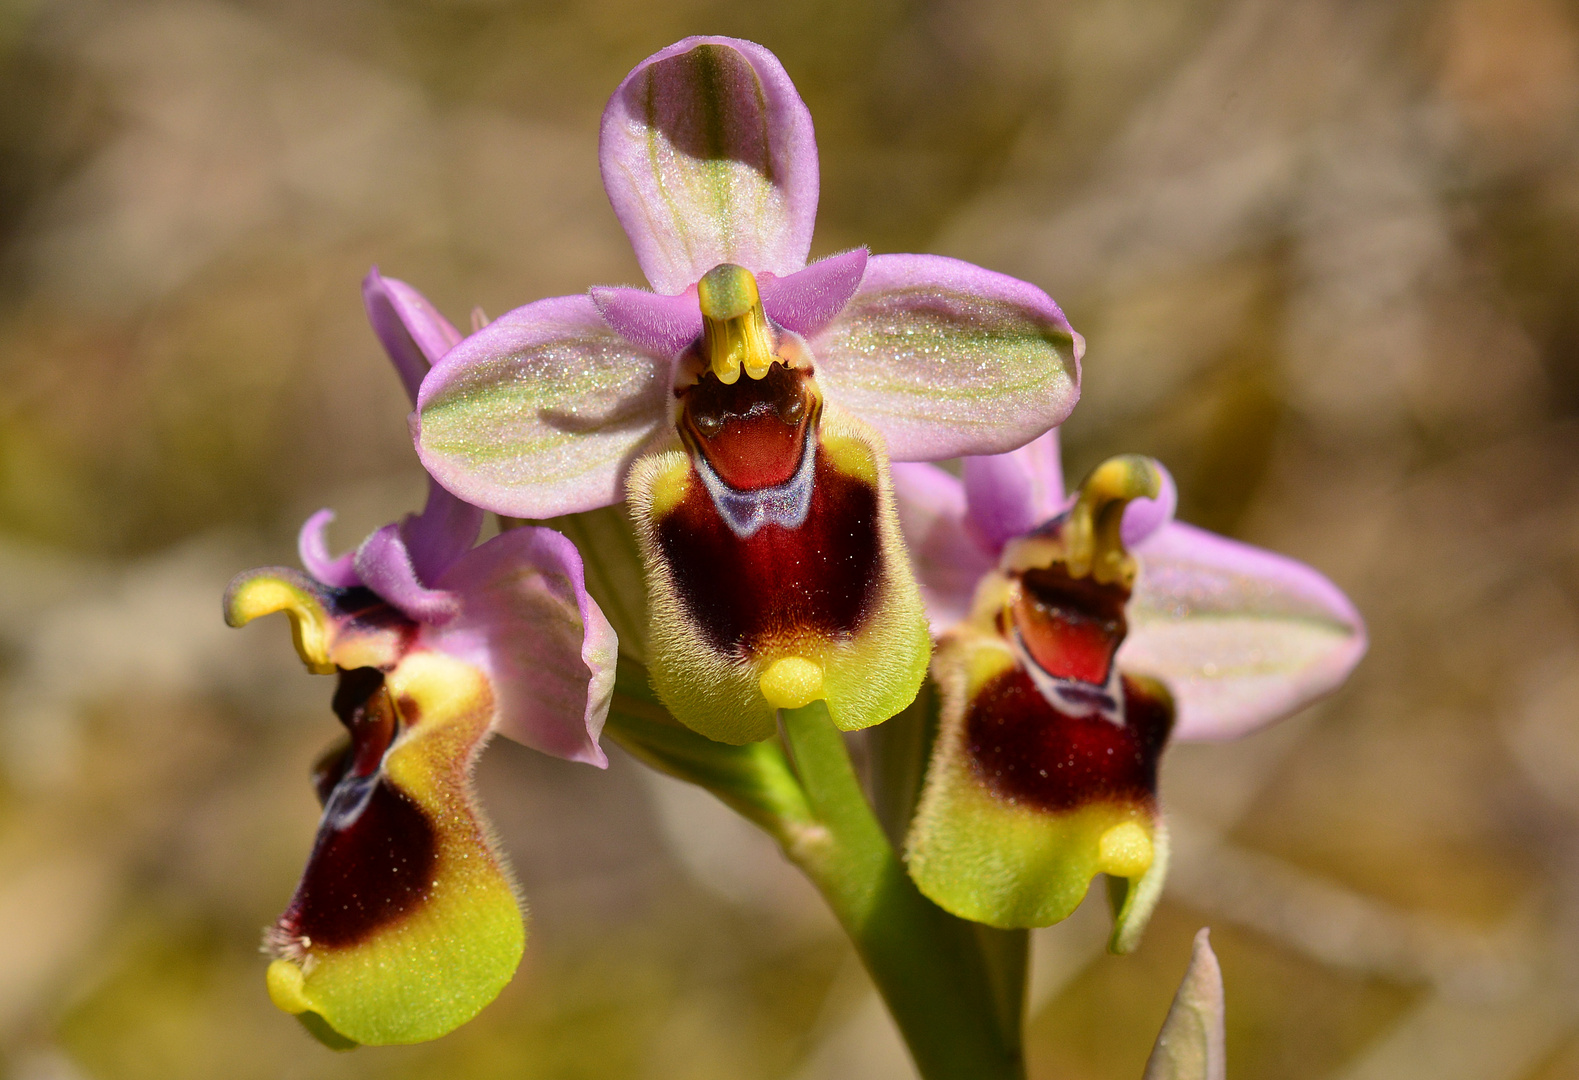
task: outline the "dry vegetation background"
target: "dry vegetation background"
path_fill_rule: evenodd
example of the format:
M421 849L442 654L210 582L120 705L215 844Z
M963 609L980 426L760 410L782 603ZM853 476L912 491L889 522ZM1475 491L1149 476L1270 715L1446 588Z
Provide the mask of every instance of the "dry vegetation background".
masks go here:
M884 1080L910 1075L890 1028L838 931L767 842L696 792L651 776L618 754L606 775L496 743L479 778L535 911L527 959L515 984L473 1024L438 1044L332 1055L267 1003L256 941L289 896L317 817L305 772L335 731L327 682L301 673L282 622L226 631L217 598L234 570L291 559L295 526L320 505L339 507L338 546L416 505L421 489L398 387L363 319L357 283L371 263L424 289L454 318L640 276L597 183L596 121L607 94L635 60L689 32L739 33L777 50L815 114L825 179L816 250L942 251L1025 277L1050 290L1089 340L1084 399L1065 433L1072 472L1116 451L1156 453L1179 478L1184 518L1300 556L1347 588L1371 622L1373 648L1349 687L1328 703L1242 744L1174 749L1163 782L1180 840L1168 896L1137 956L1104 957L1100 909L1038 934L1030 1043L1037 1080L1137 1079L1198 925L1210 924L1227 975L1230 1068L1236 1080L1554 1080L1579 1073L1579 5L1571 0L881 0L871 3L410 0L4 1L0 6L0 1009L3 1074L16 1080L395 1077Z

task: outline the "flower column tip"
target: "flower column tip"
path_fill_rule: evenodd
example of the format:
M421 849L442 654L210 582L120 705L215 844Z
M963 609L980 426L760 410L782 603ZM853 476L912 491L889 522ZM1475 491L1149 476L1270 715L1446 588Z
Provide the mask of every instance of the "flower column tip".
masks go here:
M325 592L312 580L294 570L272 567L245 572L236 576L227 589L223 602L224 617L230 627L239 628L264 615L284 611L290 620L294 645L299 656L310 671L316 674L332 674L337 668L330 655L334 628L325 606Z
M1136 571L1135 561L1127 551L1122 538L1124 512L1129 503L1138 498L1156 498L1162 489L1162 473L1153 459L1129 453L1109 459L1097 467L1080 486L1078 498L1070 513L1066 536L1067 555L1066 564L1072 577L1080 578L1089 575L1100 584L1120 584L1127 588L1132 586Z
M755 381L764 378L774 360L773 335L765 314L756 280L749 270L735 264L725 263L713 268L698 282L698 300L704 323L704 354L713 372L722 384L732 385L738 380L743 365L747 375Z

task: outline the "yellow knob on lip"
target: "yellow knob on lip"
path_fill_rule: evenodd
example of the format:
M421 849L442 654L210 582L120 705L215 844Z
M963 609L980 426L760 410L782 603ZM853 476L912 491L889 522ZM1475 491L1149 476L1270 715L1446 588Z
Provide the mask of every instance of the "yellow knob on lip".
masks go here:
M1154 859L1154 847L1151 839L1141 825L1132 821L1113 826L1104 832L1099 841L1098 865L1102 872L1114 877L1133 878L1141 876L1149 869Z
M764 697L774 708L787 709L801 708L822 697L824 672L821 665L797 655L776 660L765 669L759 678L759 686Z

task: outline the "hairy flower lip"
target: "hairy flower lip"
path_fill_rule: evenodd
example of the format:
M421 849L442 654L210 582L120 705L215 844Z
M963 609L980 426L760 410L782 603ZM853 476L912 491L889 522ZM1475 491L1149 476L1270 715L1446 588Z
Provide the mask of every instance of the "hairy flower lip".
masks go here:
M581 560L570 540L547 528L518 527L475 547L484 514L431 481L425 509L376 531L353 552L331 557L324 533L333 513L323 510L307 519L297 542L306 573L270 567L239 574L225 594L225 617L232 626L275 611L288 611L298 651L311 672L339 674L333 705L349 736L316 763L311 782L323 808L311 855L292 899L264 942L273 959L265 980L272 1000L332 1047L421 1041L443 1035L487 1005L514 974L524 946L524 919L511 874L496 847L469 780L477 755L495 729L541 751L603 767L608 763L598 741L612 695L617 646L612 629L586 588ZM422 376L461 337L415 290L372 270L363 285L368 315L414 405Z
M1179 709L1175 741L1215 741L1238 737L1299 710L1338 688L1364 654L1367 642L1364 622L1352 604L1332 582L1303 563L1172 520L1177 497L1172 479L1163 470L1158 497L1130 501L1123 514L1120 536L1137 561L1138 573L1128 611L1131 632L1115 657L1118 668L1157 675L1172 689ZM1069 504L1062 481L1056 428L1023 448L989 458L966 458L961 481L932 466L916 463L895 465L894 478L902 523L935 634L966 619L977 580L992 570L1005 546L1063 511Z
M1124 510L1135 498L1161 495L1161 468L1147 458L1110 458L1085 478L1068 508L1004 544L998 565L977 588L971 617L943 634L932 671L943 692L938 734L906 845L908 871L922 893L953 914L1003 927L1044 926L1068 916L1098 872L1139 897L1142 882L1164 872L1166 839L1157 798L1158 765L1176 717L1174 698L1159 681L1121 672L1115 654L1124 639L1135 564L1122 539ZM1150 907L1124 902L1115 910L1115 945L1132 942ZM1051 492L1062 484L1046 477L1041 483L1016 484L1016 490Z
M1326 578L1300 563L1172 521L1177 496L1171 479L1156 462L1133 456L1108 459L1088 476L1073 499L1065 496L1055 430L1009 455L965 461L963 481L925 464L894 469L902 521L939 644L932 671L943 691L939 732L906 844L907 869L922 893L953 914L1007 928L1047 925L1072 913L1096 873L1108 874L1115 921L1110 949L1133 950L1160 894L1168 860L1167 828L1156 798L1157 764L1168 739L1223 739L1274 721L1337 687L1365 650L1364 626L1352 605Z

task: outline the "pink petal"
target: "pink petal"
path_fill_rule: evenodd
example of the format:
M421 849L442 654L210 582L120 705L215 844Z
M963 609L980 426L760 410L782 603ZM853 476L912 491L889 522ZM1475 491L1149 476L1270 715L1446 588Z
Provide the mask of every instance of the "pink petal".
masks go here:
M967 617L978 581L995 566L996 559L967 528L965 490L960 481L937 467L919 463L895 463L891 468L897 509L909 556L935 636Z
M842 311L859 288L868 260L866 248L857 249L825 258L787 277L765 274L758 280L759 288L766 314L780 325L805 337L810 337L820 332Z
M607 762L598 742L611 699L618 648L614 631L586 590L581 558L570 540L548 528L522 527L507 531L468 553L450 568L439 584L460 598L460 615L441 628L424 631L426 644L476 664L489 673L498 708L496 728L507 736L539 751L605 768Z
M719 263L734 262L753 271L788 275L806 266L818 196L818 163L811 117L782 66L770 51L748 41L724 37L690 37L653 55L637 66L612 94L602 119L599 153L604 186L651 285L659 293L678 294Z
M1027 533L1067 509L1075 497L1064 493L1057 428L1018 449L1005 454L962 459L969 525L992 551L1000 551L1008 540ZM1122 525L1122 541L1133 548L1174 518L1178 491L1169 471L1157 461L1161 482L1158 497L1134 499L1125 509Z
M606 323L628 341L657 356L674 357L702 335L702 319L696 292L691 289L673 296L632 288L596 287L590 290L591 299Z
M828 399L873 424L883 433L893 460L939 460L957 456L1003 453L1022 445L1062 422L1077 401L1082 343L1051 298L1033 285L954 259L927 255L886 255L869 258L859 291L839 317L812 342L821 384Z
M1295 712L1335 689L1344 681L1367 648L1363 620L1345 595L1323 575L1300 562L1174 521L1134 548L1141 569L1129 608L1130 633L1117 658L1124 670L1159 677L1174 694L1179 707L1175 739L1216 740L1234 738Z
M363 281L364 304L370 321L415 405L420 382L431 366L462 338L459 332L414 288L396 279L382 277L375 266Z
M1161 463L1154 460L1161 478L1159 494L1155 499L1147 498L1135 499L1126 506L1121 525L1121 536L1125 545L1132 548L1140 544L1173 520L1177 505L1177 489L1170 472Z
M430 478L427 502L421 515L407 515L400 525L400 533L419 581L425 583L435 582L450 565L472 548L481 530L486 512L455 497Z
M588 296L546 299L509 312L456 346L434 367L422 384L414 433L420 459L433 477L465 502L512 517L545 518L611 504L623 498L623 480L631 462L667 418L672 391L672 360L655 356L624 339L606 324Z
M458 598L443 589L430 589L422 584L413 565L399 526L392 524L379 529L366 539L356 553L356 570L363 583L385 601L418 623L441 623L452 619L458 610Z
M991 550L999 552L1008 540L1025 534L1063 510L1064 498L1057 428L1053 428L1024 446L1005 454L964 458L964 488L969 520Z
M337 557L330 556L327 549L326 529L336 516L333 510L323 509L310 516L301 528L298 538L298 552L301 563L320 584L335 588L350 588L362 584L355 570L355 551L349 551Z

